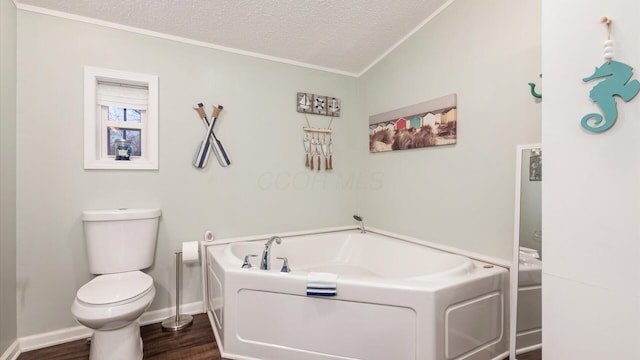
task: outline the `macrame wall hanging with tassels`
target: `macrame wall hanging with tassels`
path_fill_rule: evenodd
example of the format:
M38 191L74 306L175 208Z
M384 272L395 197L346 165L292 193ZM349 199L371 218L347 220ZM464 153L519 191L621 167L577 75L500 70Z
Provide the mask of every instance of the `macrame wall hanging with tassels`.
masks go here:
M630 80L633 75L632 67L623 63L612 60L614 43L611 39L611 25L612 21L606 17L602 17L600 22L605 24L607 28L607 39L604 43L604 62L601 66L597 67L592 75L582 79L583 82L587 82L597 79L604 79L594 86L589 94L592 101L596 103L600 108L603 114L595 113L590 113L584 116L581 120L581 125L585 130L597 133L603 132L611 128L614 124L618 115L617 106L615 96L620 97L623 101L628 102L634 98L640 90L640 82L637 80Z
M303 144L305 152L305 166L313 170L320 171L323 167L325 171L333 169L333 156L332 125L334 117L339 117L341 108L339 99L332 97L318 95L306 93L297 93L297 111L303 113L306 121L307 126L303 128L304 133ZM312 127L307 114L311 114L331 116L328 126L325 128ZM324 166L321 165L324 159Z

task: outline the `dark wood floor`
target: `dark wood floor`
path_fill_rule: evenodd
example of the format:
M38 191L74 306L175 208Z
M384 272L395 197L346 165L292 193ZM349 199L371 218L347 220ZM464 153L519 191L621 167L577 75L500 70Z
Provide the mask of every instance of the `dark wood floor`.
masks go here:
M144 360L228 360L221 357L206 313L194 316L194 321L192 326L178 332L163 331L160 323L148 325L141 327L141 334L144 344ZM89 358L89 345L84 339L55 346L23 353L19 356L17 360L85 360Z
M141 334L144 344L144 359L149 360L229 360L221 357L206 313L194 316L193 326L178 332L171 332L163 331L160 323L148 325L141 327ZM22 353L17 360L85 360L89 358L89 345L84 339L42 349ZM541 350L518 355L518 360L542 360Z

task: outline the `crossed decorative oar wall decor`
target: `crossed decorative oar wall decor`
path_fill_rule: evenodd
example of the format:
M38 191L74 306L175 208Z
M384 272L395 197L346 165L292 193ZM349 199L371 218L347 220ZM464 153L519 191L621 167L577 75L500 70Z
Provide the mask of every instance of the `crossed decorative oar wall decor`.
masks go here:
M193 165L198 168L203 168L206 166L210 153L213 152L218 161L221 166L226 167L230 165L230 159L221 141L216 136L213 130L213 128L219 115L223 108L223 105L214 106L213 112L211 116L211 122L207 117L205 112L203 103L199 103L194 108L198 113L207 131L204 138L199 145L193 159Z

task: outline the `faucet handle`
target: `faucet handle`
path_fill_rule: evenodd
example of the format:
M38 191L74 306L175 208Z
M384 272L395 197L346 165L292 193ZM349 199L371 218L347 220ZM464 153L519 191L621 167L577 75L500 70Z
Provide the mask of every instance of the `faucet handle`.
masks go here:
M292 270L291 269L289 266L287 257L277 257L277 259L279 259L283 260L283 265L281 269L281 272L288 273Z
M252 267L252 265L249 260L250 257L257 257L257 255L255 254L249 254L244 257L244 260L241 268L246 269L248 269Z

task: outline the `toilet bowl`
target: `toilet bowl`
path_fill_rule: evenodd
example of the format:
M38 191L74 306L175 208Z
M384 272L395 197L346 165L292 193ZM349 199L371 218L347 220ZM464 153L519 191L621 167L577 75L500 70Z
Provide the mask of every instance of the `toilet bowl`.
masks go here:
M93 330L90 351L90 360L110 360L114 359L139 360L143 359L143 344L140 335L139 317L150 307L155 295L155 289L152 277L139 270L150 268L153 263L157 238L158 221L162 211L158 209L118 209L116 210L89 210L82 213L88 259L89 272L97 276L80 288L71 307L72 314L79 323Z
M142 359L143 355L142 343L140 340L138 319L148 308L154 299L155 291L152 278L148 275L139 271L103 275L98 276L80 288L72 305L71 311L78 322L94 331L90 353L90 359Z
M98 276L79 289L72 307L72 313L80 323L92 329L104 331L113 330L123 327L140 317L152 302L155 294L155 290L152 278L148 275L138 271Z

